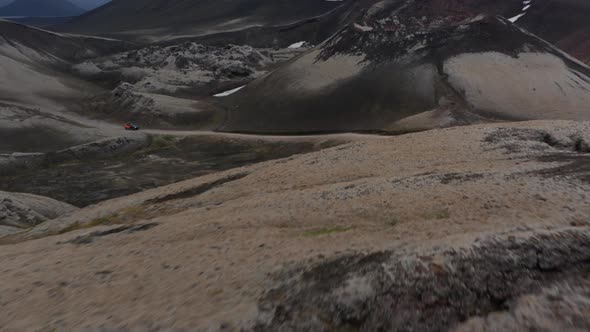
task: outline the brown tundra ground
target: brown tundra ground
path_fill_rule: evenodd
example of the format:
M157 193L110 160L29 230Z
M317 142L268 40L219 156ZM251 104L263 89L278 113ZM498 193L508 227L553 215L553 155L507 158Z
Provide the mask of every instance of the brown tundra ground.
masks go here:
M345 144L291 157L240 167L98 203L3 238L0 273L0 325L2 331L70 330L105 331L233 331L241 329L263 331L447 330L526 329L571 330L589 328L589 305L588 263L590 256L590 146L590 122L536 121L459 127L395 136L344 135Z

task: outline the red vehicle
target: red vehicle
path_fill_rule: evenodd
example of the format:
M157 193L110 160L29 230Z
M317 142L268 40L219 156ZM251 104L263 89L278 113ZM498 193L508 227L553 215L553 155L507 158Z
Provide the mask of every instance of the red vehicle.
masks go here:
M124 129L127 130L139 130L140 128L140 127L130 122L126 122L124 125Z

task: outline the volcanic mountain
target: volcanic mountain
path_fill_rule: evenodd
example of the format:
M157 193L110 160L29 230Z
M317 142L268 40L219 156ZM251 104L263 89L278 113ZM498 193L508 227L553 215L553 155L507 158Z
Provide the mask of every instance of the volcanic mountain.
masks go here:
M416 130L442 126L502 120L559 119L590 120L587 106L590 102L590 68L504 18L480 14L469 5L447 8L448 2L432 0L421 2L380 2L368 7L350 24L322 45L270 74L257 80L224 101L228 114L226 122L220 129L231 131L277 133L344 131L348 130L367 131L379 130L392 131Z
M299 1L283 0L200 1L182 0L171 1L163 0L115 0L60 27L60 31L88 34L110 35L128 39L155 40L193 36L198 36L255 27L263 27L287 25L306 19L311 19L328 12L342 5L343 1L331 1L303 0Z
M349 23L374 2L378 8L408 3L404 1L349 0L339 1L307 0L303 1L236 0L230 1L194 1L178 0L173 2L160 0L118 0L58 27L59 31L113 36L127 39L151 41L178 38L202 38L219 43L246 43L253 46L284 46L299 39L317 43L332 35L341 22ZM422 14L427 16L438 15L441 11L458 14L468 12L512 18L522 27L585 61L589 61L587 54L590 31L589 6L586 0L464 0L438 0L421 2L413 6L422 8Z
M76 16L82 14L85 10L75 5L71 2L67 0L54 0L50 1L44 0L16 0L1 8L0 9L0 16L21 16L50 17L61 17Z

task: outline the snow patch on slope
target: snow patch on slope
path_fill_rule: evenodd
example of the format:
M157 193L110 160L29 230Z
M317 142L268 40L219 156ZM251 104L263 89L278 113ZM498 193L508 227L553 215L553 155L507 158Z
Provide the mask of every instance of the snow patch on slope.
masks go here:
M245 85L237 88L222 92L222 93L215 94L214 97L225 97L233 94L244 88L247 85Z
M527 14L527 10L528 10L531 8L532 4L532 0L527 0L523 1L523 7L521 11L519 14L508 19L510 22L514 23Z
M287 47L290 49L295 49L303 47L305 43L305 41L299 41L301 42L294 43Z

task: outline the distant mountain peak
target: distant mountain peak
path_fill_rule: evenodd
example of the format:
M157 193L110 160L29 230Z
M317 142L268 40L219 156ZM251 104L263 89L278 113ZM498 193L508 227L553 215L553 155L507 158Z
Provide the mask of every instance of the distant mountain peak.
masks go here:
M56 17L77 16L85 12L85 10L67 0L54 0L50 1L44 0L15 0L0 9L0 16L16 16L39 17Z

